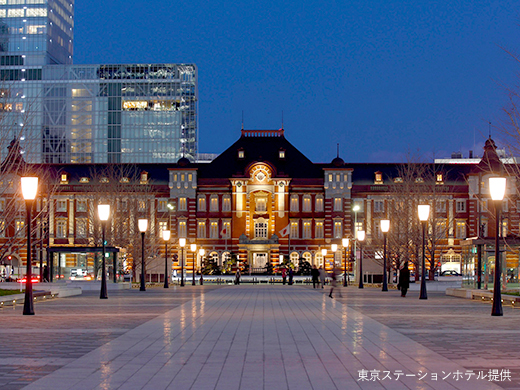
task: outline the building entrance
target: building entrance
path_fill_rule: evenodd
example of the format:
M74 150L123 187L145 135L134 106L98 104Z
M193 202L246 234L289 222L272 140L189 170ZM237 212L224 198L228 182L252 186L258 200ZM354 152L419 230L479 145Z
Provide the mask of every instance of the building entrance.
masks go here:
M260 268L261 269L265 269L268 259L268 257L267 253L253 253L253 266L254 272L258 272Z

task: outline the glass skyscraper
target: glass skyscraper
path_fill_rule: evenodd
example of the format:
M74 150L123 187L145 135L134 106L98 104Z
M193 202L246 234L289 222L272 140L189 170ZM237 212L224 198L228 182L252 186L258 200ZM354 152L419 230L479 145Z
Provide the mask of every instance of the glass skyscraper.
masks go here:
M197 154L198 106L197 67L193 64L162 64L72 65L73 53L73 1L57 0L0 0L0 131L0 153L6 154L6 144L16 137L21 139L27 162L68 163L137 162L141 163L174 162L184 155L193 161Z

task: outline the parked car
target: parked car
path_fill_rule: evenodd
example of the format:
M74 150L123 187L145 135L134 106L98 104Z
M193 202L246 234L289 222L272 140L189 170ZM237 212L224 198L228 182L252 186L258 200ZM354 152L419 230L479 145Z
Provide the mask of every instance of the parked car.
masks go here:
M453 270L446 270L441 272L441 276L462 276L457 271Z

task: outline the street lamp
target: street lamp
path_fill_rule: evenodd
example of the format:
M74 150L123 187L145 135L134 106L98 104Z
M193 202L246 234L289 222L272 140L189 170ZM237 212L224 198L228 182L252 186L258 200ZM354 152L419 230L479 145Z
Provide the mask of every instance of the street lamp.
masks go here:
M362 244L365 239L365 232L364 230L360 230L358 231L357 232L357 240L359 241L360 245L360 251L359 272L359 286L358 286L360 289L364 288L363 281L363 263L362 265L363 255Z
M101 222L102 228L102 273L101 282L100 299L108 299L107 292L106 267L106 248L105 243L106 223L108 220L110 213L110 205L106 204L98 204L98 212L99 218ZM115 266L114 268L114 275L115 273Z
M361 208L359 204L355 204L352 209L354 212L354 256L354 260L357 253L357 239L356 241L357 235L357 216L358 210L359 212ZM359 271L358 266L357 264L356 266L357 272Z
M142 253L141 270L140 287L140 291L146 291L145 282L145 263L144 258L145 258L144 254L145 250L145 233L147 229L148 225L148 220L146 219L139 219L138 222L138 226L140 233L141 231L142 243Z
M418 205L418 213L419 219L422 224L422 261L421 284L420 295L419 299L427 299L426 283L425 278L425 230L427 222L429 217L430 209L430 205Z
M25 297L24 302L23 315L34 315L32 279L31 237L31 213L38 186L38 177L22 177L21 180L22 194L26 204L27 244L27 259L26 282Z
M169 284L168 265L168 240L169 242L171 236L171 232L168 230L163 230L162 233L163 238L165 242L165 273L164 288L169 288Z
M387 253L386 249L387 239L387 234L389 230L390 226L390 220L381 220L380 224L381 230L383 234L384 243L383 260L383 278L382 291L388 291L387 278Z
M347 238L343 238L342 241L342 245L344 249L344 281L343 286L346 287L348 286L347 267L347 259L348 261L347 254L347 250L349 246L349 239Z
M184 248L186 244L186 239L184 238L179 238L179 245L181 248L181 281L180 286L183 287L184 285Z
M196 244L192 244L191 243L190 248L193 253L192 273L192 285L195 285L195 270L196 252L197 248Z
M200 283L202 286L203 282L203 278L202 265L205 254L205 249L201 248L199 250L199 254L201 261L201 272Z
M503 316L501 293L501 266L499 246L499 233L500 229L499 220L501 204L505 194L506 186L506 178L502 177L493 177L489 179L489 185L491 197L494 202L495 210L495 268L493 292L492 316Z

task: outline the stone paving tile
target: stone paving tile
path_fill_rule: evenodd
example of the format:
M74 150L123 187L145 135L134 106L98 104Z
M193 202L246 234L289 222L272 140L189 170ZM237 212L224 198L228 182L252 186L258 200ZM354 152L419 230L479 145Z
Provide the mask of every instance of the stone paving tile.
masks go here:
M428 300L419 300L412 292L403 300L396 291L382 292L375 289L343 288L343 297L329 300L327 290L297 287L261 286L255 293L250 286L229 286L220 291L218 286L190 286L185 288L151 289L143 293L135 290L110 293L108 301L100 300L97 293L36 303L34 317L21 316L21 306L0 309L0 329L6 332L9 346L0 350L0 390L18 389L57 370L70 378L85 374L85 367L74 368L76 362L86 362L88 367L101 361L116 373L102 383L108 388L182 389L187 388L245 389L256 388L283 389L328 388L396 388L469 388L453 381L423 382L413 379L359 383L359 369L414 370L448 370L446 362L475 372L497 368L510 368L512 381L500 382L502 389L520 389L520 349L515 334L520 316L520 309L504 306L504 317L490 317L490 304L446 296L442 293L430 292ZM100 385L100 372L77 384L74 389L93 389ZM211 291L217 290L224 300L215 303ZM51 389L67 388L67 384L55 383ZM493 388L493 383L480 382L481 388ZM139 382L144 376L152 379L148 383ZM212 318L207 322L202 313Z
M2 347L0 351L0 390L17 390L81 357L132 329L190 300L194 297L218 287L208 286L203 288L190 286L182 291L178 286L167 289L149 289L145 293L134 290L109 292L109 300L99 300L99 292L85 292L80 296L35 302L35 316L21 316L23 305L7 306L0 309L0 332L2 336Z

